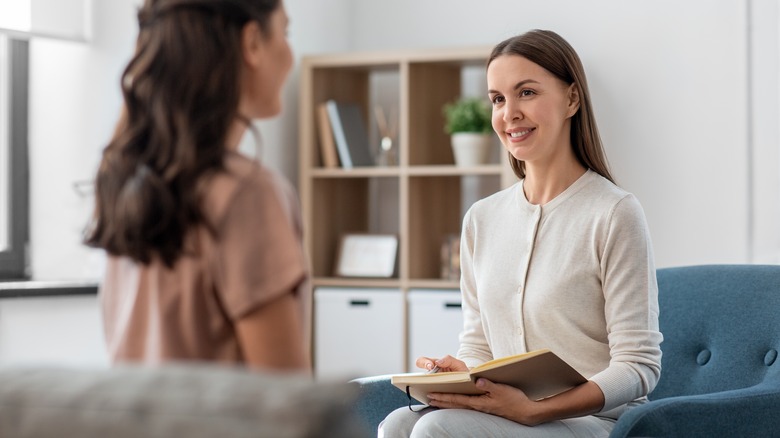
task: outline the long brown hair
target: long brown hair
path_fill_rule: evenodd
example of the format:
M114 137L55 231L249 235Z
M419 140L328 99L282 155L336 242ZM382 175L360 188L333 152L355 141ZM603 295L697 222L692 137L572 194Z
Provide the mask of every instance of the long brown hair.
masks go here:
M140 27L135 53L121 77L124 107L114 135L104 151L96 179L96 202L94 216L85 240L88 245L105 249L109 254L129 257L146 265L157 254L168 267L172 266L184 250L185 233L192 227L203 222L198 183L205 175L222 169L229 127L237 119L243 119L238 112L242 58L242 31L245 24L254 20L267 37L269 33L270 15L280 6L280 0L147 0L137 13Z
M579 92L580 102L579 110L572 118L570 137L575 156L583 166L596 172L614 183L600 137L592 107L585 74L581 61L574 49L560 36L553 31L536 29L505 40L495 46L489 58L487 65L500 56L509 55L521 56L542 67L567 84L574 84ZM525 178L525 163L508 154L510 164L515 174L520 178Z

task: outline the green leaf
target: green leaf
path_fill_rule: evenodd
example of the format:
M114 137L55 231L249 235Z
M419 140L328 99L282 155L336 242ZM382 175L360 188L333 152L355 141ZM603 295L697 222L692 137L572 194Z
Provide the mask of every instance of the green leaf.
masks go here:
M462 98L455 102L446 104L443 109L446 121L445 130L448 134L460 132L490 133L492 129L491 118L491 110L483 99L477 98Z

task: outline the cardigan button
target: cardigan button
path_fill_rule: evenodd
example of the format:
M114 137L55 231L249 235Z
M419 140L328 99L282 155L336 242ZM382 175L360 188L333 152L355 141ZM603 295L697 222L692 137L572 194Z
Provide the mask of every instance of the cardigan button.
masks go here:
M774 349L770 349L765 356L764 361L765 365L767 366L771 366L776 361L778 354L778 352Z
M709 362L709 361L711 357L711 351L707 350L702 350L698 355L696 360L698 365L702 365L702 366Z

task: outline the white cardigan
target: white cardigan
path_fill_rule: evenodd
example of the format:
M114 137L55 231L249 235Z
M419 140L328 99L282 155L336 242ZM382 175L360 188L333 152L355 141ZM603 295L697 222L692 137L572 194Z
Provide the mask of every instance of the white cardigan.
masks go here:
M605 397L605 405L601 415L617 418L627 406L645 402L644 396L654 388L660 376L662 336L658 328L657 284L650 237L643 211L637 199L590 169L556 198L541 206L530 204L525 197L521 181L511 187L475 203L465 215L461 243L461 256L464 321L458 357L471 367L492 359L548 347L601 388Z

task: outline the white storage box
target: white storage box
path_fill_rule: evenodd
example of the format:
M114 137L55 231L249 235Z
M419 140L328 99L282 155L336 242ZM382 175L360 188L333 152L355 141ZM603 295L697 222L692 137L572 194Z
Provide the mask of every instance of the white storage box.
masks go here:
M375 288L342 288L320 287L314 291L314 358L315 376L319 378L350 378L404 372L404 301L400 290Z
M459 290L413 290L408 292L409 326L409 342L408 371L413 372L421 371L415 366L416 359L421 356L433 357L437 358L448 354L455 356L459 347L459 335L463 326L461 302L461 295Z

